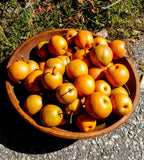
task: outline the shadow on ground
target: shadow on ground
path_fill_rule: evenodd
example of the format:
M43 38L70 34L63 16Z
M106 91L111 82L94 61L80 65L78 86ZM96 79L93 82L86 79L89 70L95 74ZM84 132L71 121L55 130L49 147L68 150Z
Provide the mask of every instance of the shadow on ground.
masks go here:
M10 149L15 151L30 154L28 153L34 154L38 154L47 153L59 150L68 146L75 142L75 140L64 139L52 136L41 132L37 130L30 125L26 122L21 117L13 107L8 97L5 87L5 83L4 81L6 77L6 72L5 68L6 68L7 61L6 61L1 64L0 65L0 76L1 74L0 83L0 103L1 101L0 110L0 143L6 147Z

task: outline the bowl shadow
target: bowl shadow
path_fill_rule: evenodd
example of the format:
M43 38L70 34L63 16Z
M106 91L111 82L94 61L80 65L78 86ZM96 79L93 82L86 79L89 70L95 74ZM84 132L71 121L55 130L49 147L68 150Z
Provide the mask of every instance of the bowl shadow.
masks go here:
M17 112L12 105L7 94L5 86L5 81L7 77L6 67L8 60L7 60L0 64L0 76L1 74L0 83L0 99L1 103L0 112L0 143L6 147L12 150L23 153L32 154L40 154L47 153L59 150L68 146L74 143L77 140L58 138L60 137L55 137L42 132L36 129L26 122Z

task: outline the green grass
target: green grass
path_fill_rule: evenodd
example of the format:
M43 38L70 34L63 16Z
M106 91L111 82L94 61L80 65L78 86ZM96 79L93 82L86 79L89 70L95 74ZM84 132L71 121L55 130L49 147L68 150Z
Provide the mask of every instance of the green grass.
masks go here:
M107 6L116 1L116 0L111 1L94 0L88 1L90 0L61 0L57 1L53 0L44 0L46 1L38 0L33 0L29 6L28 4L28 0L19 1L15 0L6 1L0 2L0 15L1 19L0 24L0 63L7 59L20 44L27 39L36 34L43 31L58 28L71 28L86 29L95 32L97 32L104 28L108 30L109 35L108 39L116 39L137 38L137 33L143 33L144 29L144 20L143 18L144 14L144 10L142 6L144 6L144 0L125 0L120 2L112 7L105 9L101 8Z

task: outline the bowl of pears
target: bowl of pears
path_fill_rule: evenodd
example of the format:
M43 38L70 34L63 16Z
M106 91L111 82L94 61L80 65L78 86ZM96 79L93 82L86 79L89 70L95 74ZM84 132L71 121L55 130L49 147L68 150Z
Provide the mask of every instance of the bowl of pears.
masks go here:
M35 128L41 131L54 136L70 139L86 139L101 136L115 130L128 120L136 109L139 98L139 79L136 70L128 56L125 42L118 39L111 41L87 30L71 29L55 29L42 32L32 37L25 41L14 51L9 60L7 66L7 77L5 83L8 96L13 106L21 116L25 120Z

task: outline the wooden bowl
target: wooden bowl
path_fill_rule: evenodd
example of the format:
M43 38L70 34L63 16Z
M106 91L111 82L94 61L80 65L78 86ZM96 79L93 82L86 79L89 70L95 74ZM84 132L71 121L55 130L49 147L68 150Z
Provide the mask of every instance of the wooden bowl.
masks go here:
M130 73L130 78L128 82L127 81L127 86L129 89L131 94L130 96L132 100L133 104L133 107L131 111L128 115L118 118L113 117L112 119L109 119L102 123L96 126L95 130L88 132L82 132L75 130L75 131L63 128L56 127L48 128L50 127L45 127L38 123L22 109L22 105L18 96L18 95L15 90L16 87L14 83L12 83L8 78L6 81L6 87L8 95L14 107L21 116L30 124L37 129L41 131L49 134L55 136L63 138L72 139L85 139L94 137L101 136L108 133L113 131L119 127L123 124L128 120L135 110L139 99L139 79L136 71L131 61L127 58L123 58L117 61L122 64L126 65ZM64 36L68 29L57 29L55 30L45 31L34 36L22 43L16 50L10 58L8 63L7 66L7 70L11 64L17 60L22 60L22 56L24 60L28 60L30 58L30 54L32 50L36 47L39 42L44 41L49 41L52 36L55 35L59 35ZM94 34L92 35L96 36L98 35Z

